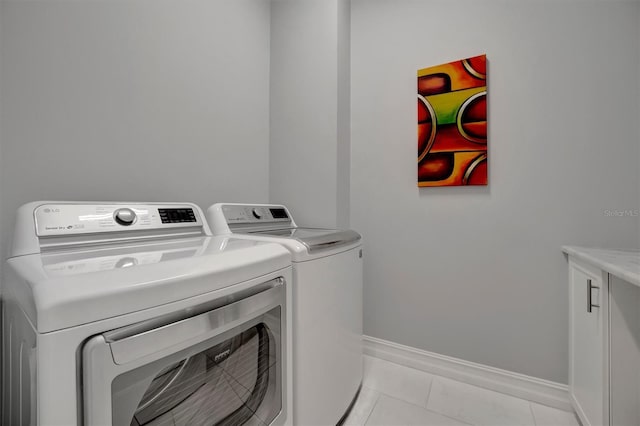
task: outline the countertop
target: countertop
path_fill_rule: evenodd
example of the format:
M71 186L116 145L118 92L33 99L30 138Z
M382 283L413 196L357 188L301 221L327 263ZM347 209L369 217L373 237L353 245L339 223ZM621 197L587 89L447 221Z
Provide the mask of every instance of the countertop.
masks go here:
M567 254L581 260L589 263L609 273L635 285L640 287L640 250L623 250L568 246L562 246L562 251Z

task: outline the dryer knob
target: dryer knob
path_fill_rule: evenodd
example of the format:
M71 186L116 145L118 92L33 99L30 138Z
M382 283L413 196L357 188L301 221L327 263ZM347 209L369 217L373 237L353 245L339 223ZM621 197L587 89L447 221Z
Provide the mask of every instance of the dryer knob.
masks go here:
M257 219L261 219L262 215L260 211L256 208L255 207L252 211L253 216Z
M138 263L137 259L132 257L123 257L116 262L115 267L116 268L125 268L129 267L136 266Z
M128 208L122 208L114 211L114 217L115 221L121 225L126 226L133 224L136 218L136 215L134 211Z

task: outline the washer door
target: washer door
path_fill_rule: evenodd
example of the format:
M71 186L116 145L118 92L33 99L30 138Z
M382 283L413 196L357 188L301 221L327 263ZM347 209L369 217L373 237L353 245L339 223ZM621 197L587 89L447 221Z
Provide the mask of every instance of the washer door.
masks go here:
M84 423L92 425L231 425L260 425L281 424L284 400L283 395L284 371L282 366L285 343L280 335L284 330L283 289L281 285L234 303L180 321L167 324L123 338L120 331L95 336L87 342L83 350L84 406ZM194 330L206 325L209 331L204 333L188 333L184 321L197 326ZM180 340L184 340L185 332L190 341L177 344L168 337L174 335ZM115 335L120 337L118 341L109 340ZM148 354L136 357L143 349ZM181 335L170 331L173 326ZM156 348L147 345L155 341ZM154 325L162 324L156 318ZM124 343L128 347L117 347Z

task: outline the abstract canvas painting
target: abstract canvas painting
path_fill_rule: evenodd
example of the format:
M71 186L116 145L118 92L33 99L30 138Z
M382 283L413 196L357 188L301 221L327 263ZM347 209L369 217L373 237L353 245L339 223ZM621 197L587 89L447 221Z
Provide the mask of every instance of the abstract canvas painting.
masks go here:
M487 185L487 77L486 54L419 70L417 76L418 138L418 187L431 186Z

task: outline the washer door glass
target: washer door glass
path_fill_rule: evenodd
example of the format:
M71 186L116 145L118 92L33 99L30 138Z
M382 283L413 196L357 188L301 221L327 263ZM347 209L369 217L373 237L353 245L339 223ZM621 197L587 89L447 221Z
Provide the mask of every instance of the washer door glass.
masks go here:
M263 316L264 321L247 327L242 327L230 338L191 355L178 359L173 355L116 377L112 383L112 412L113 424L138 426L147 425L188 425L192 426L235 425L269 425L282 409L280 374L280 306Z

